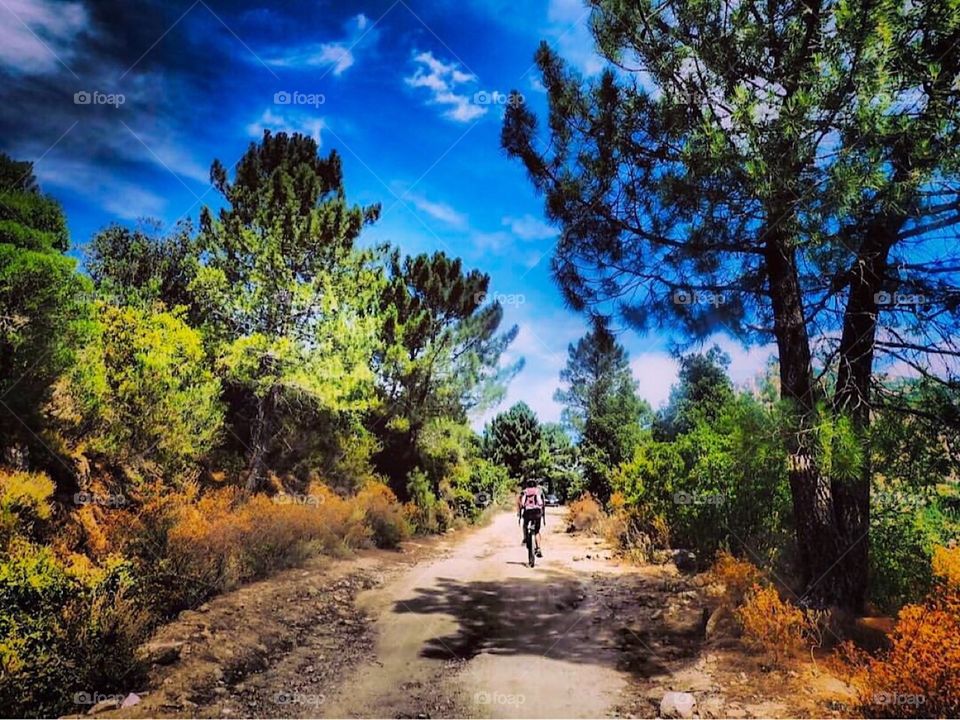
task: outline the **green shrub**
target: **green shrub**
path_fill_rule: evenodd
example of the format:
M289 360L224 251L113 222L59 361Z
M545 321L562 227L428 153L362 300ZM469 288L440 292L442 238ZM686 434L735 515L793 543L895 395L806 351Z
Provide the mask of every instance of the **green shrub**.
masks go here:
M105 570L88 575L77 574L57 559L51 549L24 542L14 542L0 558L0 706L11 716L47 716L89 709L72 703L73 693L109 693L126 689L135 678L137 667L134 650L149 628L148 617L132 599L134 587L128 563L116 562Z

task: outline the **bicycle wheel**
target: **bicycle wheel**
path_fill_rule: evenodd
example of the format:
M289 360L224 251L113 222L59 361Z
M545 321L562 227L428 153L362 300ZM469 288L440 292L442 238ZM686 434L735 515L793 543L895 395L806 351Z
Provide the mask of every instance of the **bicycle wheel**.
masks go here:
M528 523L526 530L526 541L528 553L528 562L530 567L533 568L535 564L534 538L532 530Z

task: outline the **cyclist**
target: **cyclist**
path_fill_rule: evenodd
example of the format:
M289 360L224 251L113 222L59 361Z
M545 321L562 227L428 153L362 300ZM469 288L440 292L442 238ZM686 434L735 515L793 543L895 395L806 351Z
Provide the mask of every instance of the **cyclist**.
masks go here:
M543 491L539 486L537 481L533 479L528 479L518 497L517 504L518 517L524 532L523 544L526 542L526 525L528 520L532 520L534 524L534 532L536 552L536 557L542 557L540 538L541 521L545 526L545 501Z

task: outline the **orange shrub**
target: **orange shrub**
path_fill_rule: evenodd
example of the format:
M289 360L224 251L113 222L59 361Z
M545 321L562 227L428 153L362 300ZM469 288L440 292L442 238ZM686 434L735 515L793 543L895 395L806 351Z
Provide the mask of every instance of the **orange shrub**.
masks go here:
M770 653L776 664L789 652L808 646L811 640L818 642L819 632L814 621L810 620L801 610L788 601L782 600L776 588L753 585L743 604L735 613L742 627L745 640L748 644Z
M709 581L723 586L723 600L732 607L736 607L742 604L748 592L755 586L760 584L762 577L762 573L756 566L749 562L735 557L727 551L722 550L717 553L715 562L707 573Z
M400 537L404 524L392 529L393 516L400 517L401 509L389 495L373 487L364 496L344 499L323 485L311 485L306 493L250 496L235 488L223 488L210 491L195 499L189 493L160 499L141 514L140 522L133 530L142 567L152 588L151 597L165 614L197 605L212 596L242 583L297 564L309 556L322 552L338 554L353 548L370 545L377 535Z
M373 542L379 547L395 547L403 540L411 535L411 527L405 515L403 507L399 504L395 494L388 486L380 482L368 482L356 496L355 501L363 512L365 522L371 530Z
M567 520L568 526L578 531L591 531L597 529L604 517L604 512L600 505L588 491L570 504L567 511Z
M938 548L934 554L933 569L940 582L923 604L905 606L899 613L889 648L875 657L846 642L839 650L839 665L857 690L863 713L873 717L960 717L960 581L960 551L956 548Z

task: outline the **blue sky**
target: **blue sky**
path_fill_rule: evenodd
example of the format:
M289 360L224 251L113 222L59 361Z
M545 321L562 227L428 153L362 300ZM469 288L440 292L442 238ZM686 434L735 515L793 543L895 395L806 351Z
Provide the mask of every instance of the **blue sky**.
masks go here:
M547 41L587 78L604 67L591 46L586 9L579 0L292 1L272 4L210 0L123 3L86 0L1 0L0 5L0 149L19 159L33 160L43 188L61 200L67 213L75 246L81 246L98 229L111 222L134 223L149 216L170 225L218 201L206 178L210 163L217 157L229 168L264 129L306 132L342 155L348 198L355 203L382 203L383 219L365 236L368 242L389 242L409 253L442 250L491 275L491 293L504 303L507 323L521 328L508 359L523 355L527 365L511 386L504 406L523 399L546 420L558 420L560 408L551 400L569 345L587 330L583 318L566 310L548 269L556 231L543 220L542 208L519 164L506 158L498 143L505 95L515 88L542 118L547 106L531 59L539 41ZM656 406L665 399L677 374L666 337L625 332L621 338L631 354L641 393ZM733 380L745 383L763 368L771 348L744 349L725 337L713 338L733 356Z

